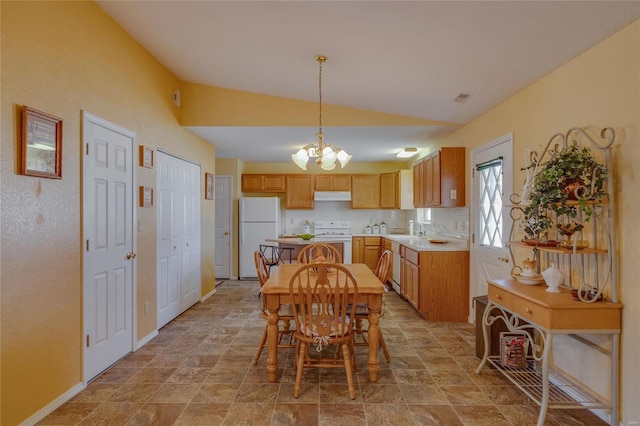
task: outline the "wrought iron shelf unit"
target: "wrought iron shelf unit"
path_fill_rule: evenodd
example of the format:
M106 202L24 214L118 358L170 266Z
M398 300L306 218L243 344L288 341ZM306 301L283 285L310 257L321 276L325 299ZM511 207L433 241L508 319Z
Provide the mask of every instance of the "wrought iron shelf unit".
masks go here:
M488 301L482 320L485 353L476 373L480 375L486 363L491 364L541 407L537 424L543 426L548 408L599 409L610 409L610 425L618 425L620 356L621 310L618 294L615 222L615 196L612 176L612 148L616 132L611 128L602 129L597 137L592 137L594 132L572 127L568 132L553 134L540 156L535 152L529 152L527 167L534 163L543 167L551 152L560 152L572 145L589 147L603 157L607 172L605 195L596 200L567 201L563 204L576 210L578 222L585 226L573 235L589 242L588 247L580 249L576 246L566 247L528 244L523 241L523 221L528 200L526 194L512 194L510 205L505 206L513 220L508 243L512 265L517 265L516 259L528 250L536 261L538 272L553 263L565 273L565 285L560 288L560 293L548 293L544 285L523 285L514 280L490 280L488 284ZM558 371L553 364L552 344L556 335L569 336L590 350L602 353L610 359L609 385L611 392L609 401L603 399L569 376ZM526 369L503 366L500 356L490 356L489 334L491 326L497 321L503 321L509 331L524 334L532 348ZM579 296L580 301L575 301L570 293L571 289L581 291L594 291L593 299ZM608 338L609 346L590 340L591 335L603 335ZM523 189L535 178L535 173L528 176ZM553 223L563 222L557 216L549 215ZM521 266L513 266L512 275L522 271ZM559 240L557 232L548 238ZM605 301L598 301L602 295Z

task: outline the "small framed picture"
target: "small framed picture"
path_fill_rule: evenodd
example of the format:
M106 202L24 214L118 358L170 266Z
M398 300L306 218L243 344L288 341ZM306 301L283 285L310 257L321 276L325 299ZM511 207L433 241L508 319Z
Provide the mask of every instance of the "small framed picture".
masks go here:
M154 150L148 147L147 147L140 145L140 155L139 153L140 161L140 166L148 168L153 168L154 166Z
M213 200L214 198L215 193L214 188L215 181L214 180L214 174L209 173L205 173L205 199L208 200Z
M149 187L140 186L140 195L139 193L140 201L140 207L149 207L153 206L153 189Z
M26 106L22 110L22 131L21 138L22 174L47 178L61 179L62 175L62 119Z
M500 349L501 353L501 362L504 367L519 368L524 368L528 367L527 357L528 349L528 340L527 335L523 332L501 332L500 335L501 345Z

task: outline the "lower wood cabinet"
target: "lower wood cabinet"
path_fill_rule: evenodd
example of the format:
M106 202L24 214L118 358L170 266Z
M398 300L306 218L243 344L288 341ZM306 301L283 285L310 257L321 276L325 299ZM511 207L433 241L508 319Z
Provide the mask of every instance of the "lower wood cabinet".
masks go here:
M352 263L365 263L371 270L375 270L380 254L381 237L352 237Z
M469 293L469 251L456 252L452 251L424 251L418 252L402 245L401 250L401 293L410 304L416 308L423 317L430 321L442 321L459 322L468 321L469 309L468 303Z

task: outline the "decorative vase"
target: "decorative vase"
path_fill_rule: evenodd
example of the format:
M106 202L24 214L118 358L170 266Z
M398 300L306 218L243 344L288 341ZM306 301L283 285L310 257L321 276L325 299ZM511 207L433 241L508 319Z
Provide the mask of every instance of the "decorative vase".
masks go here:
M564 186L561 193L567 194L567 200L578 200L584 191L585 187L583 182L579 179L571 182Z
M560 292L559 287L564 281L564 275L559 269L558 270L553 262L550 267L541 273L544 279L548 286L547 292L557 293Z
M531 260L527 258L521 262L523 263L522 271L521 275L527 277L537 276L538 275L536 271L536 260Z

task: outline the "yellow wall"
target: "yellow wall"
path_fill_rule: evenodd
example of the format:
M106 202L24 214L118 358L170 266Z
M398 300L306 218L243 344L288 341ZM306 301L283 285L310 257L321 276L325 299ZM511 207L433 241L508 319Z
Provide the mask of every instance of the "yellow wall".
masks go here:
M181 122L183 126L316 126L318 122L318 103L266 95L248 92L183 82L181 92L183 102ZM458 126L457 124L376 112L323 104L323 124L334 126Z
M515 189L525 178L520 169L524 164L524 149L528 147L536 149L547 143L550 137L557 132L565 132L575 126L597 129L610 126L617 131L617 140L614 146L615 180L618 217L617 226L621 298L623 305L622 368L622 397L624 422L640 419L640 368L637 361L640 348L640 288L637 281L638 274L637 259L640 252L640 228L637 224L637 215L640 210L640 178L636 170L640 162L639 134L640 128L640 20L636 22L510 98L503 103L469 123L446 139L444 143L448 145L466 145L470 150L508 133L514 133L515 172ZM571 341L562 340L563 351L572 352L576 358L568 361L581 369L584 381L606 378L608 373L597 366L586 366L593 361L579 352L584 348ZM471 191L467 191L467 206L469 202ZM589 383L597 387L599 383ZM564 362L556 357L558 363Z
M25 420L82 381L82 351L81 152L81 111L85 110L135 132L139 144L163 149L202 164L202 172L215 172L215 150L211 145L180 127L178 113L171 101L172 90L180 87L176 79L92 2L3 2L1 6L1 165L0 169L1 205L1 336L1 424L12 425ZM23 104L63 118L63 177L60 181L18 175L19 112ZM137 336L140 340L156 329L155 261L156 257L155 208L138 209L138 218L144 221L144 232L138 232ZM202 294L214 289L214 277L208 278L208 270L214 270L214 203L202 199ZM136 167L138 184L155 186L155 171ZM149 302L152 308L149 315L144 315L143 302Z

